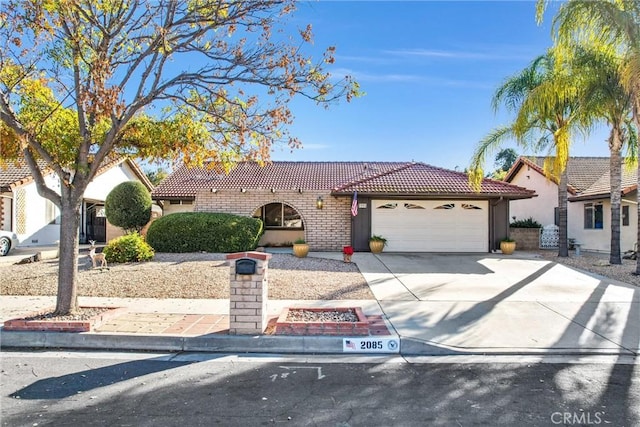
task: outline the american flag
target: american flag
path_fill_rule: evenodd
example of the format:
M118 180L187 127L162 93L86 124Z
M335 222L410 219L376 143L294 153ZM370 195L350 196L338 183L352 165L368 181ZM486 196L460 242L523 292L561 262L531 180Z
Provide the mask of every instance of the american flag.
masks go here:
M348 348L355 350L356 348L356 346L354 342L349 340L345 340L345 346Z
M358 206L357 195L357 191L355 191L354 194L351 207L351 212L352 216L357 216L358 212Z

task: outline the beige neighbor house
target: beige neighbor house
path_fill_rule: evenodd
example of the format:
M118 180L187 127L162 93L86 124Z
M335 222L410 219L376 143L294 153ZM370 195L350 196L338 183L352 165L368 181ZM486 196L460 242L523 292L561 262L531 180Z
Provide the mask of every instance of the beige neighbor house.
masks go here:
M568 201L568 237L576 240L583 249L606 252L610 251L611 227L610 191L610 166L608 157L571 157L567 165L569 190ZM519 219L533 218L543 225L557 224L558 191L557 182L546 178L543 171L544 157L519 157L505 177L506 182L534 190L539 197L529 200L515 200L511 202L510 215ZM622 169L621 248L622 252L633 249L637 238L637 171L634 167L631 171L623 165Z
M466 174L414 162L272 162L263 167L251 162L238 163L228 174L211 169L180 167L152 191L152 198L164 206L164 215L186 211L221 212L262 218L266 231L261 241L262 245L287 245L299 238L304 238L314 251L339 251L344 245L352 245L356 251L369 251L368 240L371 235L380 235L388 239L387 251L464 252L487 252L499 248L499 241L508 234L509 201L534 197L534 191L499 181L484 179L480 193L470 188Z
M35 182L25 162L14 163L10 162L4 167L0 167L0 229L15 232L19 239L19 246L32 246L53 245L59 241L60 231L60 211L51 201L40 196L37 191ZM105 242L124 234L123 230L108 223L104 213L104 204L106 197L113 188L122 182L136 180L141 182L151 191L153 186L141 169L130 159L122 158L105 163L100 169L85 191L81 211L81 223L79 233L81 243L86 243L90 240ZM49 172L44 175L47 186L55 191L60 189L59 181L55 173Z

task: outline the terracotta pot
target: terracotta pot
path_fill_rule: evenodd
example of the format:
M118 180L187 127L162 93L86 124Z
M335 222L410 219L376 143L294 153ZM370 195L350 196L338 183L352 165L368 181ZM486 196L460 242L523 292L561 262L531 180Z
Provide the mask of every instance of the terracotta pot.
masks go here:
M500 244L500 248L502 253L506 255L512 255L516 248L516 242L508 242L502 241Z
M305 243L306 244L294 244L293 247L293 254L297 257L301 257L299 258L305 257L308 255L309 251L309 245Z
M386 244L382 241L369 241L369 246L372 253L380 253L382 252L385 245Z
M343 261L346 263L350 263L351 261L351 259L352 255L348 254L343 254Z

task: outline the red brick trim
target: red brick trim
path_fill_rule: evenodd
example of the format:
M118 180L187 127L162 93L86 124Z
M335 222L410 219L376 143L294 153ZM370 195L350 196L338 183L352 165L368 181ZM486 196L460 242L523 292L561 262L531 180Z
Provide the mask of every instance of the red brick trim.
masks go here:
M98 307L108 309L108 310L87 320L79 321L34 320L26 320L24 319L46 313L52 312L54 308L47 310L27 314L24 318L16 319L11 319L4 322L3 327L4 331L37 331L60 332L88 332L100 326L107 320L126 312L127 308L109 307ZM92 308L90 307L81 307L84 308Z
M241 252L229 254L225 255L227 260L236 260L242 258L249 258L256 259L264 261L269 260L272 256L272 254L262 252L252 251L247 251L245 252Z

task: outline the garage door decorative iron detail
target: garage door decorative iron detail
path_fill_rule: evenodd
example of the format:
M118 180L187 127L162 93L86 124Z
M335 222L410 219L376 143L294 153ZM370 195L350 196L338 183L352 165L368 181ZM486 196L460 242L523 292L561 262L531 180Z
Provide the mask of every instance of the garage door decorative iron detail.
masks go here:
M437 206L433 209L453 209L455 208L455 204L451 203L447 204L445 204L438 206Z
M389 204L382 205L376 208L379 209L396 209L397 207L397 203L387 203Z
M425 209L424 207L416 204L410 203L405 203L404 206L407 209Z
M482 210L482 208L478 206L471 204L464 204L463 202L462 207L463 209L468 210Z

